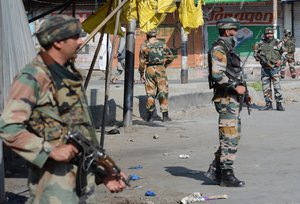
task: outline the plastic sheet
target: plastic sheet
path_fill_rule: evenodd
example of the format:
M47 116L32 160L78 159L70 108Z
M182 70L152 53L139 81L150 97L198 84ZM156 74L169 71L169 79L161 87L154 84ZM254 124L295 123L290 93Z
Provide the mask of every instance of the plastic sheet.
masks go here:
M201 3L196 6L194 0L182 0L180 4L179 11L179 18L181 23L183 27L185 32L188 33L192 30L190 29L195 29L204 24L202 9L202 7Z
M36 54L33 41L29 27L28 21L22 1L16 0L0 0L0 66L1 79L0 102L0 111L2 112L5 101L6 96L8 95L9 89L14 77L27 63L31 61Z

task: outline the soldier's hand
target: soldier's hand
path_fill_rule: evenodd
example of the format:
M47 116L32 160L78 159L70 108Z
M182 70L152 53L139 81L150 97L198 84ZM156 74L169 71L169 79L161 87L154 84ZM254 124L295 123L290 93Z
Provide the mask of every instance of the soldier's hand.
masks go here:
M240 85L236 87L235 90L239 95L243 95L244 94L246 90L244 86L240 86Z
M76 155L79 151L71 144L64 144L57 146L53 148L49 155L49 157L53 159L54 160L61 162L66 162L66 163L71 161Z
M278 67L281 65L281 61L279 60L275 62L275 66Z
M114 176L108 176L103 179L103 182L107 189L112 193L117 193L122 191L124 191L122 190L126 188L126 185L123 180ZM127 179L126 178L125 173L121 172L121 178Z

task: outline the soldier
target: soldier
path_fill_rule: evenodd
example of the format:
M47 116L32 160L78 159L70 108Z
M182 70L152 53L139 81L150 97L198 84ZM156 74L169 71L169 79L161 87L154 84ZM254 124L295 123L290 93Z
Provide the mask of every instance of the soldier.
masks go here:
M73 145L64 143L64 136L72 129L78 130L90 140L97 144L96 134L82 85L82 78L79 73L70 62L76 57L76 52L83 42L79 36L82 30L79 20L65 15L56 15L48 18L44 21L36 34L38 41L43 48L33 60L32 62L26 65L15 79L12 85L8 99L0 120L0 136L7 146L11 147L16 153L28 161L28 168L29 170L28 181L30 196L28 203L82 203L89 202L94 190L95 176L93 172L88 172L87 181L88 183L83 194L79 195L76 192L76 180L77 166L73 165L70 161L78 154L78 150ZM112 176L105 176L97 174L99 178L111 192L120 192L126 187L123 181ZM124 172L120 174L125 178Z
M233 49L235 45L237 31L241 23L234 18L226 18L217 22L216 25L219 31L219 37L213 44L209 52L209 56L208 60L209 66L209 79L210 87L214 88L214 94L213 99L216 110L219 114L219 135L220 145L218 149L215 153L215 158L210 165L208 170L205 174L207 177L217 182L220 186L233 187L242 187L246 184L235 177L234 172L233 164L237 154L238 144L240 137L241 124L240 115L240 106L241 108L240 100L247 89L238 81L242 73L242 69L240 65L240 58L234 53Z
M162 42L156 39L157 31L153 30L147 33L147 40L141 45L139 58L140 60L139 70L141 78L141 83L145 82L145 89L147 97L146 110L147 108L148 116L147 121L152 123L155 109L155 100L156 96L158 97L163 118L162 119L163 122L167 121L171 121L168 115L168 81L166 73L166 67L173 61L174 57L172 53L168 47Z
M259 110L263 111L268 110L273 110L272 101L272 94L271 83L273 83L275 99L277 105L276 109L279 111L283 111L285 110L282 105L282 100L283 100L280 83L281 80L280 75L281 64L285 61L286 50L283 44L280 40L274 38L274 32L271 27L267 27L262 37L261 41L256 43L254 46L254 58L259 61L262 67L261 72L261 77L264 97L266 104L265 106L259 109Z
M285 29L284 31L284 35L285 35L282 39L283 44L286 49L287 53L286 58L287 58L286 60L289 66L290 71L291 75L292 78L296 78L296 73L294 65L295 60L294 56L295 50L295 43L296 41L294 37L292 36L291 31L290 29ZM284 70L286 66L286 62L285 61L282 65L282 69L280 75L281 73L281 78L284 79L285 77L285 70Z

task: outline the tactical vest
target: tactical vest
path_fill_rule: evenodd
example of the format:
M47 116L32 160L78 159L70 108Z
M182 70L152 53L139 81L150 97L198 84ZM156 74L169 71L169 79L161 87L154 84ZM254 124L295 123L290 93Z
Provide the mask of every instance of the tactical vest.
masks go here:
M266 43L266 42L260 44L260 48L259 48L262 55L265 56L269 64L275 64L275 62L281 59L281 53L278 46L279 46L279 41L275 39L273 39L270 43Z
M216 88L217 84L216 82L212 80L212 59L211 52L212 48L216 46L220 46L223 47L224 52L225 50L227 60L227 64L225 73L228 78L233 82L237 80L240 76L242 74L241 61L239 57L233 50L228 48L223 40L219 39L218 40L214 42L211 48L208 53L208 59L209 73L208 78L209 84L209 88Z
M82 82L79 72L72 72L57 64L49 64L45 62L48 67L41 67L54 82L50 88L50 94L47 96L51 103L35 107L31 116L28 122L28 130L33 132L37 135L44 138L44 140L49 142L50 144L55 145L62 144L64 140L63 136L72 129L81 131L85 136L97 144L96 134L90 111L88 107L87 101L84 90L82 86Z
M284 45L287 50L288 53L294 53L295 51L295 39L292 37L284 37L283 40Z
M147 43L146 46L148 50L148 52L146 56L146 60L148 65L162 65L164 62L164 54L163 43L160 41L158 41L154 43Z

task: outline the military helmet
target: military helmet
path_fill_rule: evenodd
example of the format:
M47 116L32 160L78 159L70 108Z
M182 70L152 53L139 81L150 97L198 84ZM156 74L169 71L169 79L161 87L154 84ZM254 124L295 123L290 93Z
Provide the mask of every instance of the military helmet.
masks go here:
M274 34L274 32L273 28L269 27L266 27L264 33L265 34Z
M291 30L289 29L284 29L284 34L286 35L291 34Z
M62 40L79 35L82 31L80 21L70 16L64 15L56 15L48 18L44 20L39 29L36 33L36 36L41 46L44 46L52 44L54 42Z
M240 25L240 21L239 21L236 19L231 17L229 18L225 18L218 21L217 21L216 25L218 28L219 29L239 29Z
M148 32L147 31L147 36L151 37L155 37L157 34L157 30L155 29L153 30L152 30Z

